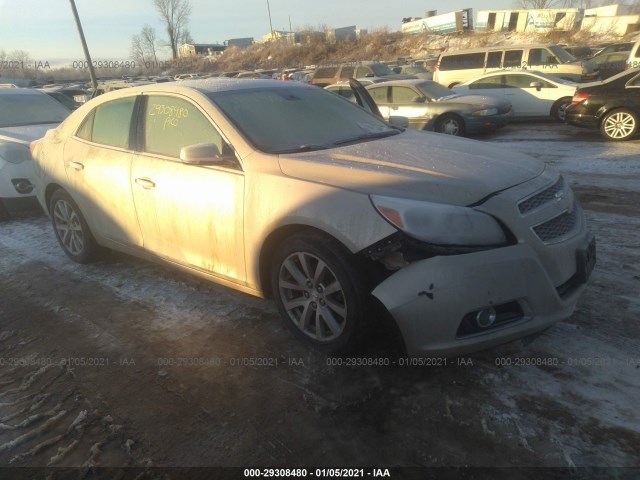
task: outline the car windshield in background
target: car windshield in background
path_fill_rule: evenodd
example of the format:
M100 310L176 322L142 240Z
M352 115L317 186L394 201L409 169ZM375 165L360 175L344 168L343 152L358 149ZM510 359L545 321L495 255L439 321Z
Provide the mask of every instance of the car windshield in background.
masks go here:
M55 100L44 94L40 95L28 95L20 93L18 94L4 94L0 96L0 128L40 124L58 123L64 120L69 114L70 110Z
M385 123L361 108L339 96L323 90L311 88L287 88L255 89L213 93L208 95L212 100L257 149L267 153L288 153L329 148L346 143L368 140L398 133L398 130L391 128Z
M375 64L371 65L371 67L374 72L376 76L384 76L393 75L394 73L387 65L383 64Z
M448 88L436 82L431 81L427 81L418 84L417 86L429 99L434 100L444 97L451 96L457 93Z
M548 48L559 58L562 63L568 63L575 62L578 60L563 48L557 45L553 45Z

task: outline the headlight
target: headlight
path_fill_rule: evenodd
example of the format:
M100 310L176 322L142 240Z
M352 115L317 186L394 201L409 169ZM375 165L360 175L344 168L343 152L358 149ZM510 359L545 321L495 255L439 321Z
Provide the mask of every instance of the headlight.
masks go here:
M472 115L475 116L483 116L496 115L498 112L497 108L488 108L486 109L478 110L473 112Z
M378 212L389 222L413 238L429 243L441 245L497 245L506 243L507 239L503 230L494 218L490 216L467 207L461 207L421 201L371 195L371 200Z

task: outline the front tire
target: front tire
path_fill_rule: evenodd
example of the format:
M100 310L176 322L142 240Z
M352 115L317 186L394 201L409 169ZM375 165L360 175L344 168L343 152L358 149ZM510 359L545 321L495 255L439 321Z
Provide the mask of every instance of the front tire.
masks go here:
M435 131L439 133L449 134L455 136L464 136L465 132L465 125L463 120L459 116L449 114L445 114L440 116L437 121L435 127Z
M355 265L351 253L338 242L329 236L310 232L295 235L287 239L276 251L271 261L271 279L272 289L278 308L285 323L296 336L327 354L341 354L353 350L361 340L368 304L365 284Z
M633 137L638 131L638 117L633 111L626 109L617 109L606 114L603 118L600 127L601 134L608 140L613 141L624 141Z
M77 263L85 264L96 260L99 252L99 247L90 230L87 223L75 201L64 190L57 190L53 194L49 203L49 210L53 227L57 240L67 256Z

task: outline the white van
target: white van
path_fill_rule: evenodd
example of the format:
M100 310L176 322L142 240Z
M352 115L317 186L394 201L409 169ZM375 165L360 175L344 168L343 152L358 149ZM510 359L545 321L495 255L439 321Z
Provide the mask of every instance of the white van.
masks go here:
M435 68L433 79L444 86L451 87L474 79L484 74L495 70L506 69L526 69L531 68L569 80L578 82L596 80L599 74L597 65L589 61L578 61L561 47L554 44L536 44L532 45L489 47L465 50L443 52L440 56Z

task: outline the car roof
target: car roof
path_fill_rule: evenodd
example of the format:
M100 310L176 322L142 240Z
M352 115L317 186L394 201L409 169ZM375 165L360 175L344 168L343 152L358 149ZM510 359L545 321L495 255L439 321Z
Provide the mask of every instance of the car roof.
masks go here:
M420 84L429 83L438 83L430 80L422 79L404 79L402 80L392 80L381 82L371 84L366 86L366 88L377 86L404 86Z
M451 55L471 53L476 53L489 51L494 50L513 50L529 48L538 48L545 47L558 46L557 44L551 43L544 43L542 44L522 44L514 45L492 46L476 48L459 50L448 50L440 54L443 55Z

